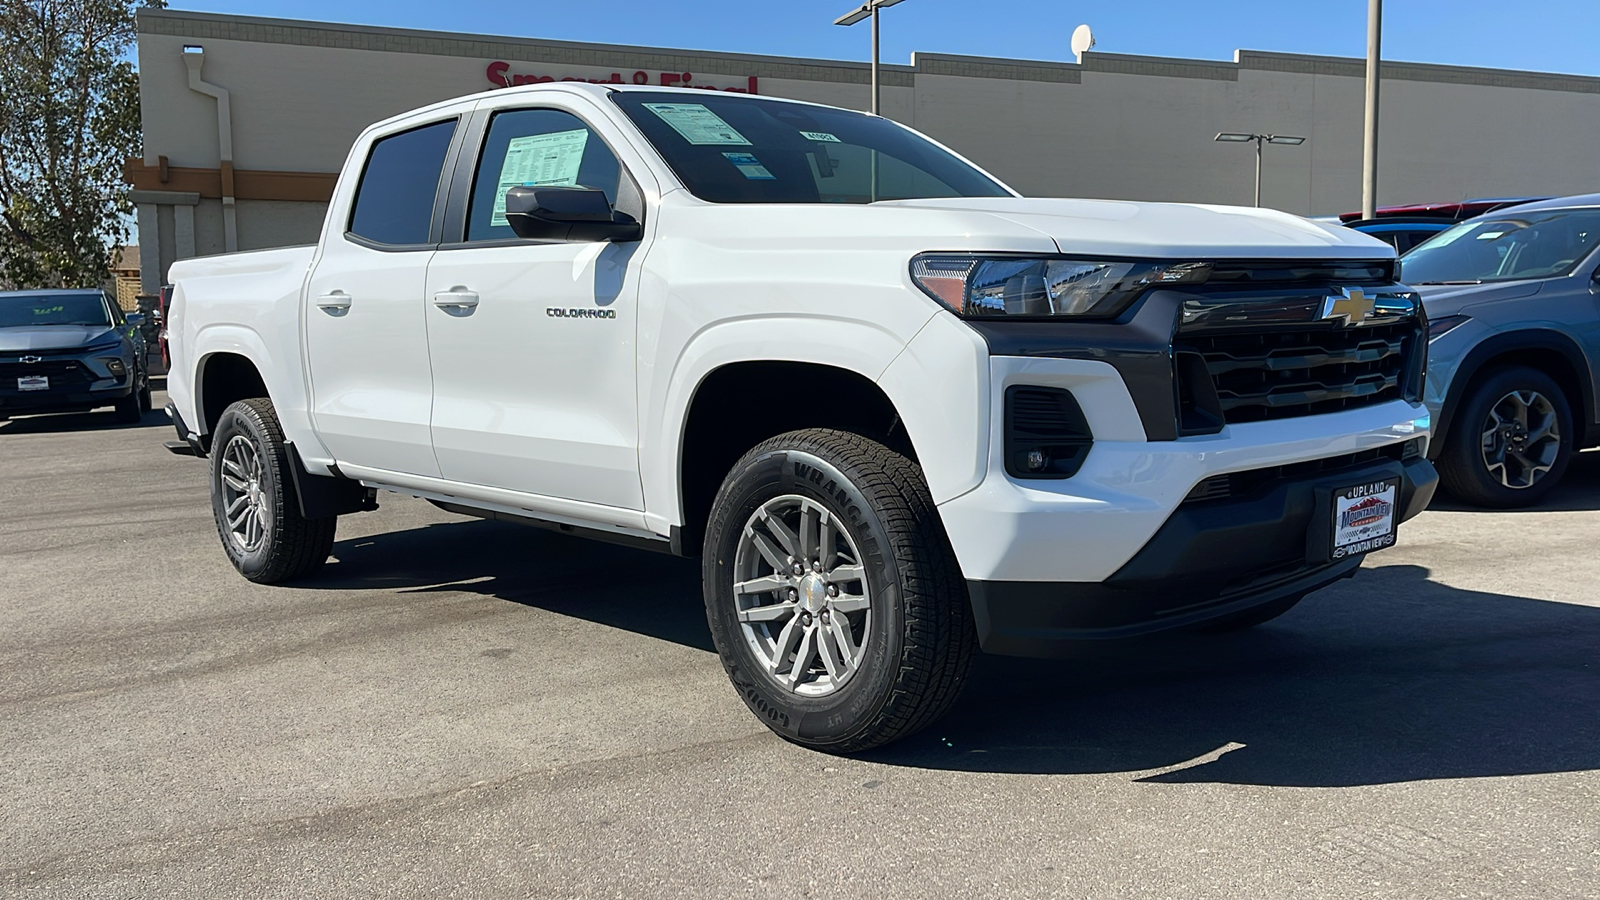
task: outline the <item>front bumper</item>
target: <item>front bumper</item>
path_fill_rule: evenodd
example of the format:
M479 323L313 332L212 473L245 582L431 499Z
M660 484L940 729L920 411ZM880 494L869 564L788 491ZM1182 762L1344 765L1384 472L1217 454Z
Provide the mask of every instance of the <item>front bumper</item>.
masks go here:
M1427 507L1439 480L1430 463L1419 457L1325 470L1314 475L1273 477L1238 498L1181 505L1137 554L1102 583L974 580L967 582L981 643L986 652L1027 656L1060 656L1070 652L1075 641L1124 638L1191 627L1291 596L1302 595L1354 574L1363 557L1328 560L1325 548L1326 535L1317 527L1328 513L1325 496L1333 489L1390 476L1400 478L1399 521L1410 519Z
M8 415L87 411L99 407L112 405L133 393L134 389L131 377L126 384L105 390L67 391L50 390L34 392L0 391L0 413Z

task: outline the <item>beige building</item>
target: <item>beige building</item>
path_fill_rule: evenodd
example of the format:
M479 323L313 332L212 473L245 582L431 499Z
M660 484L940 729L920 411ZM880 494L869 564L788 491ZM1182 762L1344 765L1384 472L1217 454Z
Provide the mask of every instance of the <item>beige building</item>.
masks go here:
M364 125L415 106L511 83L573 79L707 87L867 108L869 68L860 63L468 35L148 9L137 19L145 157L127 168L137 205L144 293L154 293L172 261L194 255L313 242L346 150ZM1364 63L1350 59L1240 51L1232 63L1091 53L1079 64L916 53L911 65L883 67L883 112L956 148L1028 195L1249 204L1255 183L1252 145L1214 143L1218 131L1305 135L1304 146L1268 146L1263 179L1263 204L1305 215L1340 213L1360 207ZM1600 190L1600 78L1392 62L1384 66L1380 161L1380 203L1459 200L1468 197L1572 194Z

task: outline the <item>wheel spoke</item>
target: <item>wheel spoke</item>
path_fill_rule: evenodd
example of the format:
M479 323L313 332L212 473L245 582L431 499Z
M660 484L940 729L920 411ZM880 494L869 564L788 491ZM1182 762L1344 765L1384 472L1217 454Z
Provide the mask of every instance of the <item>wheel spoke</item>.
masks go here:
M246 486L245 482L229 474L223 473L222 479L225 486L234 491L242 492L246 490Z
M824 510L819 526L819 539L818 544L820 562L825 572L830 570L834 565L837 557L836 544L836 536L832 518Z
M814 625L806 628L802 637L789 673L787 681L791 690L798 686L799 680L807 674L813 661L817 654L817 640L818 630Z
M829 581L836 584L842 584L860 581L864 580L864 570L863 566L856 564L839 566L828 572Z
M800 547L800 542L796 534L778 517L764 510L762 510L762 520L769 530L783 546L784 551L789 555L798 559L803 557Z
M799 616L791 618L780 631L774 642L773 656L768 663L768 671L775 676L801 633Z
M248 496L244 495L240 495L227 506L224 514L231 520L242 506L248 504L249 500Z
M830 628L819 630L817 641L823 666L830 677L836 681L841 680L848 669L839 657L839 653L835 646L836 639Z
M847 670L855 669L858 652L854 644L847 622L838 616L832 616L829 625L830 630L841 654L841 661Z
M802 508L800 519L798 537L800 549L799 558L807 564L812 560L817 558L818 546L816 539L819 534L819 515L820 511L815 505L807 504Z
M248 479L249 475L236 459L232 458L238 454L231 452L234 448L230 447L230 453L223 460L223 465L225 469L239 479Z
M773 574L735 583L734 587L736 594L743 595L757 594L757 595L781 590L789 586L788 580L779 574Z
M786 572L788 567L783 554L766 535L756 532L751 528L747 528L746 532L749 539L765 561L777 572Z
M739 610L738 617L741 622L748 623L775 621L787 614L792 614L799 605L793 601L770 605Z
M852 613L869 609L869 601L866 596L843 594L831 600L830 605L832 610L838 613Z
M236 513L230 511L227 516L230 529L237 533L245 523L247 516L253 515L253 510L247 506L244 509ZM248 498L241 498L242 501Z

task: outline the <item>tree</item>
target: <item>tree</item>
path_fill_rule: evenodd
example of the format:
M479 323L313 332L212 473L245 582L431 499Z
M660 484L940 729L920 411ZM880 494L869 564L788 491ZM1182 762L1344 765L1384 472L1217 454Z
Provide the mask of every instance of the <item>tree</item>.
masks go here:
M0 0L0 285L19 287L75 287L97 285L106 279L115 247L125 239L131 204L120 174L125 161L141 151L137 71L127 54L136 34L134 14L137 7L164 7L164 0Z

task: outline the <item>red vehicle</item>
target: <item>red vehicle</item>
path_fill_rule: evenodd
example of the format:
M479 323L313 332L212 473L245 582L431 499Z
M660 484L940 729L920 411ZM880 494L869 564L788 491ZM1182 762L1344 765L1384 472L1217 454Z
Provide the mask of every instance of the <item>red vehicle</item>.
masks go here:
M1374 218L1408 217L1447 220L1453 222L1462 221L1506 207L1547 199L1546 197L1523 197L1519 198L1480 198L1446 203L1401 205L1376 209ZM1363 220L1363 214L1358 211L1339 215L1340 222L1347 225Z
M164 285L159 289L158 316L159 334L158 341L160 349L162 368L163 372L170 370L171 362L170 358L168 334L168 321L169 307L172 297L172 285Z

